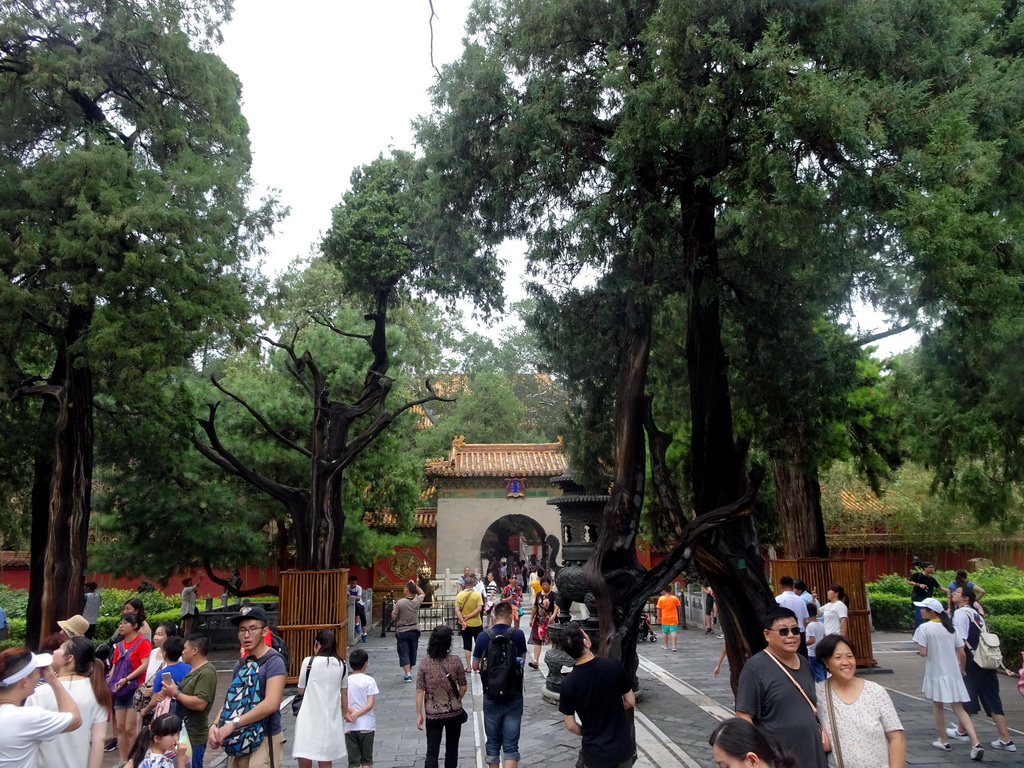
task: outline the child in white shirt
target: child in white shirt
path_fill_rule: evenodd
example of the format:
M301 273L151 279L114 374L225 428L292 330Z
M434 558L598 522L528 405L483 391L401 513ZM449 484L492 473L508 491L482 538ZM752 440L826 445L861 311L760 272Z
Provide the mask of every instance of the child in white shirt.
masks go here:
M824 665L817 660L815 647L817 642L826 635L825 628L817 619L817 606L813 603L808 603L807 607L808 617L805 629L805 635L808 653L808 657L815 682L823 682L828 675Z
M345 736L349 765L370 768L373 762L372 754L375 731L375 714L373 710L376 696L379 692L376 680L365 673L368 663L368 655L366 650L357 647L349 654L349 663L351 672L348 682L348 697L349 707L344 716L345 722Z

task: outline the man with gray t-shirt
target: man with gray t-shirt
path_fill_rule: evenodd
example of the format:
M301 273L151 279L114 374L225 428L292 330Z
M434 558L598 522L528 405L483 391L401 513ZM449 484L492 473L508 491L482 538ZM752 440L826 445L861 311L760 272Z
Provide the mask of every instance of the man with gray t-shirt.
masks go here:
M800 645L799 625L795 614L787 608L779 607L766 611L764 625L767 648L751 657L744 666L739 678L736 699L736 715L757 725L794 757L801 768L828 768L815 712L816 702L815 686L809 662L797 652Z
M400 665L404 668L405 682L412 683L411 667L415 665L420 635L418 624L418 616L425 594L415 581L410 580L406 584L404 590L404 597L395 603L392 613L392 618L395 624L396 641Z

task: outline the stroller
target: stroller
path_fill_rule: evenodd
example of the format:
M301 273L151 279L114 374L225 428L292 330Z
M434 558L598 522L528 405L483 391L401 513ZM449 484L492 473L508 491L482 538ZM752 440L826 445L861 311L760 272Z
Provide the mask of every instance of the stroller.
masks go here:
M648 641L651 642L658 642L658 636L653 630L650 622L650 618L646 610L640 616L638 625L637 638L638 642Z

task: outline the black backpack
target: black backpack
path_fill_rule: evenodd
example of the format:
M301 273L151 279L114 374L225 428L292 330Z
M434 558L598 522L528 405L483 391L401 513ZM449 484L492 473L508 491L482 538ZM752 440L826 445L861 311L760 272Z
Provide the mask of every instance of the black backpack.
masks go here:
M282 656L285 666L285 668L290 670L290 649L281 637L271 629L271 648L276 651Z
M512 628L505 634L496 633L493 628L487 630L489 641L486 655L481 664L481 677L485 694L493 701L508 702L517 697L522 692L523 672L516 649L511 638Z

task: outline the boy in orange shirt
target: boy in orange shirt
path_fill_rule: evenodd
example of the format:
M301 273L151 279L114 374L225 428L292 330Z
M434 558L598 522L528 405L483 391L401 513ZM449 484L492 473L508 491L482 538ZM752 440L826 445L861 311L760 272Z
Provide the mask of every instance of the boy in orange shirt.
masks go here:
M681 600L672 593L671 585L665 587L664 594L657 600L657 605L664 641L661 649L667 649L670 635L673 652L677 651L678 615Z

